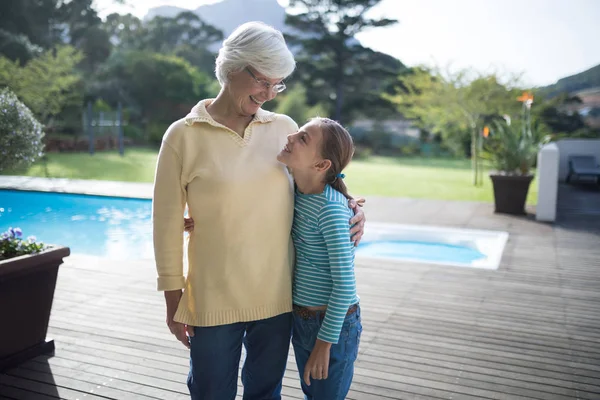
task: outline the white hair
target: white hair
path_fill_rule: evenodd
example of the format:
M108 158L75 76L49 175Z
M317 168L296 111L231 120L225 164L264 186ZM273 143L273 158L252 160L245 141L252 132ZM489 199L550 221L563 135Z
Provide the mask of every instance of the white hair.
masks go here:
M288 48L281 32L261 22L248 22L235 29L227 39L225 39L216 59L216 77L222 86L228 81L228 75L233 72L237 72L248 66L252 67L262 74L271 79L288 77L295 70L295 61L291 52Z

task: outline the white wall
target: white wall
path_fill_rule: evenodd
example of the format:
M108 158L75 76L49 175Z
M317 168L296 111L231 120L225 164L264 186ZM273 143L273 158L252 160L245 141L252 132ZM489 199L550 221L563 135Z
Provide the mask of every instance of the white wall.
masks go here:
M594 155L600 164L600 139L564 139L556 142L559 150L559 180L564 181L568 173L568 159L569 155Z
M536 207L536 220L552 222L556 219L558 184L559 158L559 150L556 143L550 143L543 146L538 155L537 161L538 189L538 199Z

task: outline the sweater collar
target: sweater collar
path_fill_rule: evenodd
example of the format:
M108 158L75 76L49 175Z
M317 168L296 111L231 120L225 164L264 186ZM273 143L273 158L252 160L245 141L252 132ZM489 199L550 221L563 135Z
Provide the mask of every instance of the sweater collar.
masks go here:
M214 99L206 99L201 101L195 105L184 119L185 123L189 126L194 124L196 122L207 122L213 124L217 124L217 123L208 112L206 108ZM277 114L259 108L254 116L253 121L257 121L262 123L271 122L275 120Z

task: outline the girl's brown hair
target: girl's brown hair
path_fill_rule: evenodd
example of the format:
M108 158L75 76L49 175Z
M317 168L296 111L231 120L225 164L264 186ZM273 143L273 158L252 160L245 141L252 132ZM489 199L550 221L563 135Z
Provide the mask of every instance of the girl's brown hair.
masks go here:
M323 139L321 153L322 157L331 161L331 167L326 171L325 182L341 193L348 199L352 199L342 178L339 176L352 159L354 152L354 145L352 137L349 133L342 125L335 121L330 119L317 117L310 120L318 124L322 132Z

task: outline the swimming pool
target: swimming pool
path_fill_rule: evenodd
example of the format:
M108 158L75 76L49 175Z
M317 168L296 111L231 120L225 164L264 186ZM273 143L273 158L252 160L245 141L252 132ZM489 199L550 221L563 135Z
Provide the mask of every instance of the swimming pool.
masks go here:
M9 227L20 227L25 237L32 235L43 242L71 247L71 252L120 259L136 259L153 258L151 214L151 201L147 199L136 199L59 193L0 190L0 231L4 231Z
M369 223L366 227L362 242L356 253L358 257L378 259L410 261L414 262L489 269L497 269L500 263L503 251L508 238L508 232L499 231L464 229L419 225L412 225L377 223Z
M71 252L119 259L153 259L153 251L151 215L151 199L142 199L61 193L9 190L0 190L0 233L11 227L20 227L25 237L32 235L46 243L63 245L71 248ZM423 226L388 224L368 222L363 240L356 253L358 258L397 260L492 269L497 269L508 236L506 232L471 230Z

